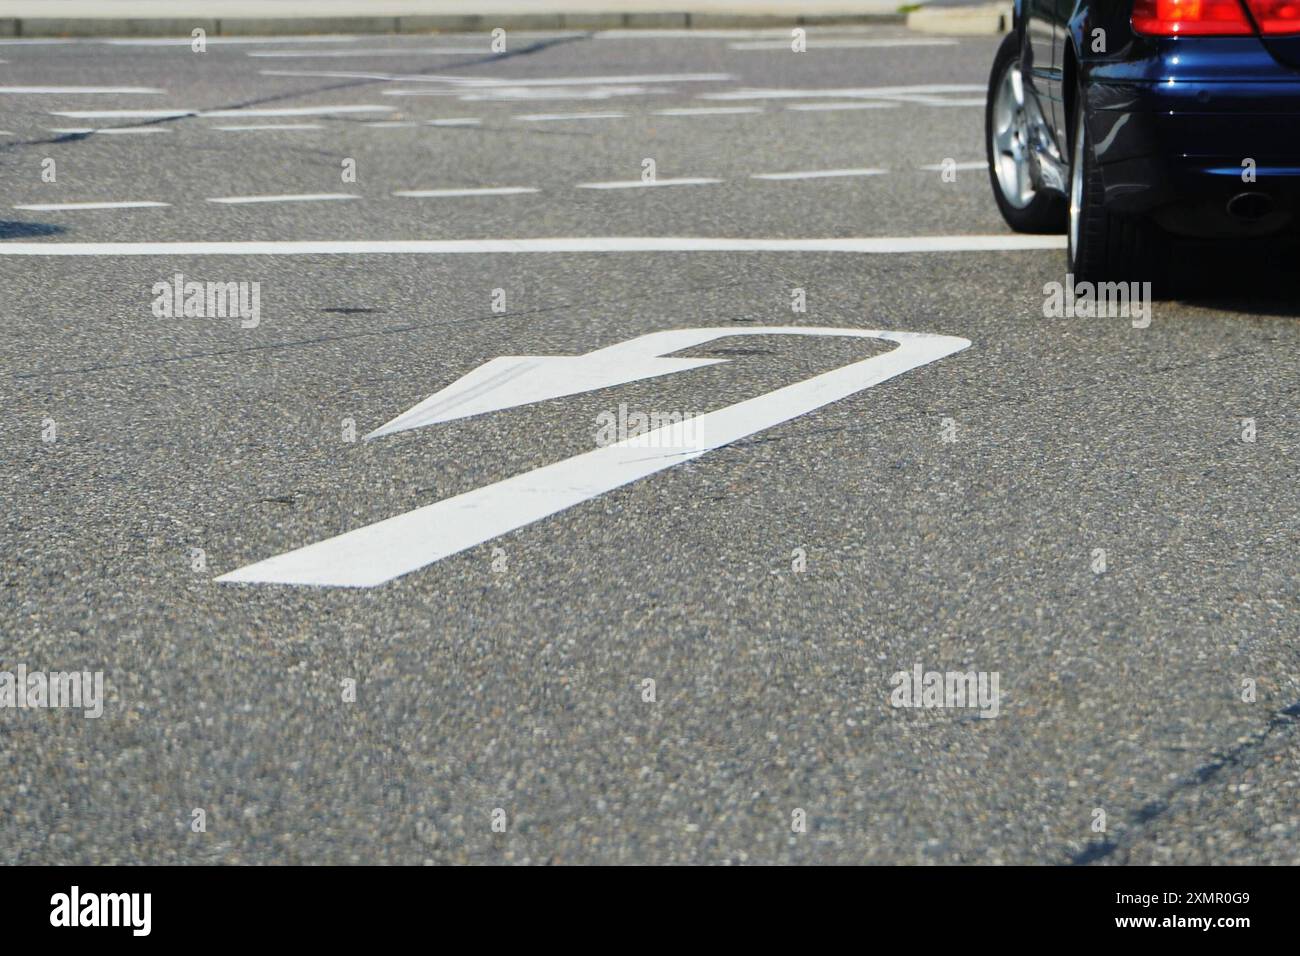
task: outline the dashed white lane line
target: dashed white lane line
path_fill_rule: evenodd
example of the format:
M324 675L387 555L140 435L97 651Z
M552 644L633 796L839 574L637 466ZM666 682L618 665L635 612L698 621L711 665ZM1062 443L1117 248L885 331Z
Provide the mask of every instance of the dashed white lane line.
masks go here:
M896 98L902 103L922 105L934 107L972 107L976 106L983 107L986 102L985 97L962 97L956 98L939 96L917 95L903 95Z
M577 184L576 188L584 189L605 190L690 185L715 184L722 183L721 179L685 177L681 178L658 178L651 180L638 180L595 182L591 183Z
M394 128L412 128L421 125L414 121L371 121L360 124L364 127L385 129Z
M165 89L147 87L78 86L0 86L0 94L35 95L78 95L109 94L142 95L165 94Z
M221 125L211 126L212 130L227 132L280 131L319 130L325 128L319 124L273 124L227 125Z
M62 127L52 128L48 131L60 134L130 135L138 135L162 133L170 133L168 129L160 127L114 128L76 127L70 128Z
M663 116L684 117L726 115L739 114L753 114L765 112L761 107L700 107L698 108L672 108L653 111L653 115Z
M421 82L445 82L467 87L481 88L499 86L515 87L522 86L611 86L662 83L726 82L734 78L730 73L670 73L666 74L642 74L620 75L541 77L514 79L446 76L435 77L424 74L408 74L399 78Z
M957 170L981 170L987 168L987 162L982 160L978 161L956 162L950 166L943 163L929 164L923 165L917 168L927 171L943 171L949 168Z
M1021 234L791 239L676 237L607 237L441 240L279 241L134 242L79 243L65 242L0 242L0 256L146 256L253 255L263 256L397 254L438 255L479 254L711 252L724 253L782 252L884 254L1057 250L1066 248L1065 236Z
M214 118L253 118L303 116L318 116L374 112L386 113L394 111L395 107L384 105L340 105L321 107L218 109L212 110L173 109L169 110L101 110L51 111L50 115L81 119L154 119L188 117L194 116Z
M330 193L319 194L293 194L231 197L207 198L208 202L223 204L251 204L264 203L348 200L362 198L358 195L354 194Z
M546 122L576 120L581 121L625 118L627 114L622 112L579 112L575 113L527 114L514 117L517 121L528 122Z
M825 178L854 177L874 176L886 174L888 170L880 168L848 168L837 169L775 173L755 174L749 178L761 180L799 180Z
M428 121L427 125L437 127L477 126L482 124L482 119L475 117L453 117L449 118L436 119Z
M236 36L209 36L206 41L210 45L222 45L325 44L357 42L360 38L354 35L311 35L255 36L244 37ZM182 37L150 38L111 38L107 39L55 40L48 42L66 43L89 42L117 46L191 46L192 38L188 36Z
M827 111L850 110L879 109L898 109L899 103L874 100L872 101L831 102L821 102L794 104L786 106L785 110L796 111Z
M392 196L411 198L437 198L508 195L535 193L540 192L539 188L527 187L484 187L482 188L453 188L418 190L401 190L392 192Z
M426 55L471 55L486 56L491 55L490 49L474 48L446 48L390 49L284 51L265 51L247 52L245 56L257 58L327 58L372 57Z
M958 41L954 39L923 39L919 38L873 39L819 39L809 38L806 49L810 52L826 49L845 49L948 46L957 45ZM727 44L729 49L740 51L791 50L791 40L787 38L782 40L740 42Z
M809 99L885 98L892 99L910 96L932 96L936 94L984 93L985 89L982 85L966 84L925 84L923 85L841 88L819 88L807 89L785 88L752 88L700 94L698 99L713 100Z
M68 210L91 210L114 209L147 208L168 207L170 203L151 201L120 201L118 202L78 202L35 204L23 204L15 205L11 208L19 210L48 212Z
M458 97L463 95L464 89L428 88L418 89L394 89L381 91L381 95L391 96L450 97Z
M51 111L49 115L75 119L135 120L136 119L166 119L199 115L197 111L189 110L165 109L140 109L138 110L93 110Z

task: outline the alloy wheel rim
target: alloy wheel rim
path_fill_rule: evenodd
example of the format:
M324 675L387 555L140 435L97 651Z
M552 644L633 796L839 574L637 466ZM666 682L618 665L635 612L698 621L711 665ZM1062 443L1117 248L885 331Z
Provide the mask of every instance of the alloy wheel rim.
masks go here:
M1004 199L1015 208L1024 209L1035 199L1036 192L1030 167L1030 150L1029 127L1021 75L1017 66L1013 61L1005 68L997 85L992 114L991 143L998 183Z
M1080 108L1076 124L1070 171L1071 178L1069 208L1069 257L1071 264L1076 260L1081 228L1081 214L1084 180L1084 157L1083 152L1086 147L1086 127L1082 110Z

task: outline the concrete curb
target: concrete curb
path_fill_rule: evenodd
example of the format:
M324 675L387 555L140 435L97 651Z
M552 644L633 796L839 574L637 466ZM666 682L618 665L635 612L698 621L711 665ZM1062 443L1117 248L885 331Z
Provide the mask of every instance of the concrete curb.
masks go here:
M1008 0L975 6L955 7L926 7L907 14L906 24L909 29L920 32L953 35L994 35L1008 32L1013 24L1013 3Z
M903 13L872 13L809 15L666 13L606 13L318 17L215 18L0 18L0 37L35 38L64 37L187 37L198 26L209 36L231 36L299 34L422 34L444 32L488 32L496 28L520 31L691 28L756 28L832 24L904 24Z

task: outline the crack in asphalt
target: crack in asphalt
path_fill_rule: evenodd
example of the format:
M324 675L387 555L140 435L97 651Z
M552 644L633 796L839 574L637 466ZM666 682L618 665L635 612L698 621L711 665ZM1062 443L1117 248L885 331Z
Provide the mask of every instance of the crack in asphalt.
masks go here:
M1187 792L1211 782L1225 768L1242 766L1246 757L1259 748L1277 731L1292 732L1300 723L1300 703L1295 703L1274 713L1262 730L1226 752L1212 751L1209 759L1176 783L1159 798L1148 802L1131 814L1135 826L1132 833L1127 833L1115 840L1108 839L1090 844L1070 858L1069 863L1075 866L1087 865L1107 858L1122 850L1127 852L1140 836L1169 814L1176 800Z

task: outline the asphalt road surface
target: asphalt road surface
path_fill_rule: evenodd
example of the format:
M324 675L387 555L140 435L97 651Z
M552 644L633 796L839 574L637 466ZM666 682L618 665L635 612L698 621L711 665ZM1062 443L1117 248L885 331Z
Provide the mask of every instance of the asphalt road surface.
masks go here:
M103 712L12 704L0 710L0 842L10 863L409 862L1300 863L1297 320L1294 291L1265 290L1213 257L1194 268L1211 290L1153 302L1150 320L1044 316L1045 285L1066 281L1061 237L1015 237L998 217L983 164L983 90L996 38L950 40L887 28L812 32L807 53L791 52L788 35L698 31L509 36L504 54L486 36L275 38L254 42L1 41L0 401L0 670L103 672ZM668 330L718 330L683 348L571 364L499 363L443 402L436 421L366 440L365 436L499 356L578 356ZM982 706L895 706L915 671L972 673L997 695ZM686 449L611 445L609 423L638 416L700 415L705 437ZM897 339L797 333L800 328L922 333L955 349L904 362ZM190 294L189 282L227 284L244 313ZM552 397L510 399L525 379Z

